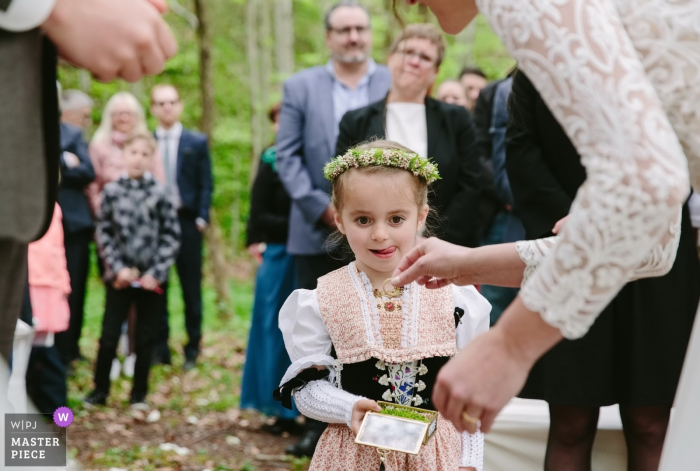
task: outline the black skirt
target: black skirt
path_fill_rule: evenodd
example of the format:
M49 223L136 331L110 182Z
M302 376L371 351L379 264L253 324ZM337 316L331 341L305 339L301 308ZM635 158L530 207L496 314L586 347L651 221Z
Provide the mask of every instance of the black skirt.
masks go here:
M666 276L640 280L627 284L599 317L585 336L575 340L564 340L543 356L535 365L519 397L545 400L551 404L592 407L615 404L634 405L672 405L700 296L700 263L686 205L683 210L681 236L676 259L672 269Z

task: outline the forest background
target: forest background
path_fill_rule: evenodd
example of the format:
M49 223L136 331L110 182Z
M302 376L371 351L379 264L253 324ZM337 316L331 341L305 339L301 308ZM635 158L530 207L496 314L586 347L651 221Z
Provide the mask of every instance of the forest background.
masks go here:
M268 419L252 412L239 410L239 393L252 305L255 265L245 249L245 231L249 210L250 189L262 150L275 140L266 111L281 98L281 83L296 71L327 62L323 16L334 0L169 0L170 10L165 16L179 42L179 51L161 75L130 84L120 81L101 83L68 64L61 62L58 75L64 89L78 88L94 98L93 125L86 133L89 138L99 124L105 103L115 92L127 90L134 94L148 111L150 88L159 82L176 85L186 108L181 120L186 127L198 129L209 135L215 183L211 225L207 232L204 292L204 348L197 369L185 373L179 368L183 360L180 349L186 338L182 297L177 276L173 269L170 280L169 303L173 367L160 365L152 369L148 402L161 418L152 421L127 412L130 383L126 378L114 382L108 406L92 410L84 409L81 399L91 390L93 369L104 310L104 287L99 279L94 248L88 287L81 350L87 359L76 363L68 381L69 405L77 416L69 434L69 454L87 470L238 471L306 470L309 461L292 459L283 454L284 446L294 441L295 437L275 437L259 432L259 425ZM456 78L464 65L476 65L491 79L502 78L515 64L481 16L458 36L446 36L448 47L434 90L445 79ZM375 61L386 63L386 52L401 27L391 10L391 0L361 0L371 11ZM417 7L400 10L406 23L437 22L428 9ZM155 129L155 120L148 115L149 129Z
M148 111L148 92L156 83L169 83L177 86L186 108L181 122L187 127L199 129L210 136L215 186L213 201L212 226L207 235L207 283L216 290L218 311L231 313L227 280L232 276L236 261L245 256L245 227L249 209L249 196L260 153L274 138L267 116L268 108L281 99L281 84L290 75L304 68L325 63L328 59L324 36L323 15L333 0L169 0L170 10L165 16L179 42L179 53L167 63L163 74L131 84L120 81L101 83L92 79L89 74L64 63L60 66L59 77L64 89L77 88L89 94L95 101L92 132L99 123L105 102L117 91L130 90ZM515 63L480 15L468 28L457 36L445 36L448 43L447 57L440 69L438 81L456 77L464 65L477 65L491 79L502 78ZM385 63L387 51L400 26L391 9L391 0L368 0L363 3L371 10L374 47L372 56L379 63ZM436 21L425 7L400 10L405 23ZM149 128L155 128L155 120L149 116Z

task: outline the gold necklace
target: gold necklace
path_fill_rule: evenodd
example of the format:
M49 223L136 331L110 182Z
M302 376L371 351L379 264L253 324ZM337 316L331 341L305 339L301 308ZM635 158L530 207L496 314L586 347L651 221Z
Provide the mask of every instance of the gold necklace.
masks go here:
M387 291L383 289L381 290L376 288L373 291L374 297L379 299L384 298L388 298L389 300L384 302L384 309L390 313L396 309L401 310L401 305L390 300L399 298L403 295L404 289L403 285L400 287L395 287L393 290ZM382 287L384 289L384 286L390 279L386 279ZM381 309L381 304L378 304L377 307Z

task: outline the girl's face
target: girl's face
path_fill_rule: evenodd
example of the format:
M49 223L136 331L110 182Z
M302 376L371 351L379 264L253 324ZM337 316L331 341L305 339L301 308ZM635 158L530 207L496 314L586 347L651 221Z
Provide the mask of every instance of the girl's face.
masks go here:
M442 29L449 34L457 34L471 22L478 12L475 0L405 0L408 5L414 5L418 3L429 7L438 20Z
M424 226L429 209L427 205L419 208L415 201L413 176L406 171L392 173L372 174L351 169L344 175L345 183L341 210L336 212L335 221L340 231L345 234L356 259L357 267L371 278L375 275L390 276L404 255L415 246L418 231Z

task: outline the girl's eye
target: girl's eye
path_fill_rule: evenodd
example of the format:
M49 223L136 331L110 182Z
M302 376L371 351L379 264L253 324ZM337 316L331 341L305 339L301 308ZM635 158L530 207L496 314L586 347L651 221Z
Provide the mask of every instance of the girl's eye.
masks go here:
M404 218L400 216L393 216L390 218L390 222L393 224L400 224L403 222Z
M363 217L358 217L356 220L357 223L361 225L366 225L370 223L370 219L368 217L362 216Z

